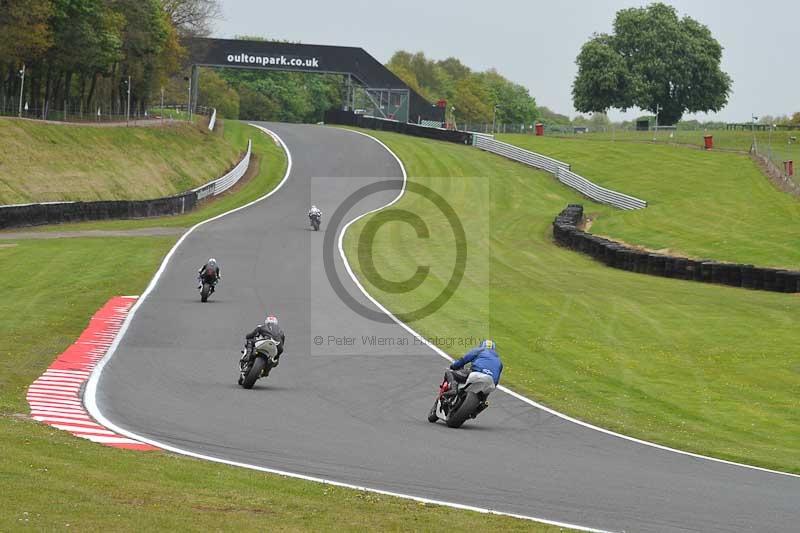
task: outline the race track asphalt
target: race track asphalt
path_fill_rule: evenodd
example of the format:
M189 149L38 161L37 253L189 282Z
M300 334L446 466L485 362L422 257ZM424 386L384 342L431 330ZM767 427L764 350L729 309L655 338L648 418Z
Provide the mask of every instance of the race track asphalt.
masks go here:
M373 322L354 312L333 292L323 269L322 244L329 215L354 191L381 178L403 176L392 154L367 137L339 129L305 125L265 124L284 140L295 160L291 175L283 187L267 200L197 228L179 247L152 293L142 304L118 348L99 377L96 400L102 414L119 427L157 441L214 457L389 491L614 531L797 531L800 520L800 479L682 455L594 431L540 410L498 391L489 409L459 431L427 422L426 416L447 362L395 324ZM288 337L280 366L248 392L235 384L241 337L269 312L278 315ZM199 303L194 274L209 256L219 259L224 280L207 305ZM373 194L355 207L347 219L390 202L397 190ZM312 202L324 211L322 232L310 232L305 213ZM337 252L335 260L339 275L352 297L373 308L347 276ZM410 340L408 346L371 346L360 337ZM352 346L338 346L327 337L357 339Z

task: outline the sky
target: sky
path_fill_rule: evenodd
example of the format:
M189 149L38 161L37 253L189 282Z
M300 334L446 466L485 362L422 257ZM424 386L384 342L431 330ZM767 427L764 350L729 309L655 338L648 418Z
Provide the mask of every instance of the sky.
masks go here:
M648 5L647 1L625 0L455 0L432 1L298 0L289 1L222 0L223 17L215 25L214 37L229 38L239 35L254 35L303 43L362 47L384 64L396 50L423 51L428 58L441 59L454 56L474 70L496 69L507 78L528 88L538 105L572 116L576 115L571 96L571 86L577 71L575 60L581 47L594 33L610 32L615 13L620 9ZM733 78L733 86L728 105L718 113L691 115L683 117L732 122L748 122L754 116L790 114L800 110L800 0L663 0L677 9L680 15L687 15L706 25L723 47L722 69ZM610 110L609 115L613 120L630 119L639 115L638 110L620 111Z

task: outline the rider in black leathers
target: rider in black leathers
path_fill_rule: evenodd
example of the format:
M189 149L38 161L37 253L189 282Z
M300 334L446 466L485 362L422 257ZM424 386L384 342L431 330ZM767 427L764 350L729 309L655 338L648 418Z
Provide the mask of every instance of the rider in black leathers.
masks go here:
M202 283L205 282L215 285L221 279L220 268L217 262L214 258L210 258L198 271L198 289L202 288Z
M285 334L278 324L277 318L271 315L266 318L265 323L259 325L251 332L245 336L245 350L241 361L244 363L248 362L253 352L254 345L256 340L266 338L271 338L279 342L277 349L277 354L275 358L275 366L278 365L280 355L283 353L285 345Z

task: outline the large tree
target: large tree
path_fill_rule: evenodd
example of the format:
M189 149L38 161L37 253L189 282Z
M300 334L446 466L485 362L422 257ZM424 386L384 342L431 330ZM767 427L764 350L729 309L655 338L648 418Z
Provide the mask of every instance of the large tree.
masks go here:
M722 48L707 27L689 17L679 18L675 8L659 3L642 8L623 9L616 14L612 34L594 35L582 48L577 58L578 72L572 91L575 108L582 112L604 112L610 108L627 109L635 106L658 114L659 124L674 124L687 112L718 111L726 105L731 88L731 79L720 67Z

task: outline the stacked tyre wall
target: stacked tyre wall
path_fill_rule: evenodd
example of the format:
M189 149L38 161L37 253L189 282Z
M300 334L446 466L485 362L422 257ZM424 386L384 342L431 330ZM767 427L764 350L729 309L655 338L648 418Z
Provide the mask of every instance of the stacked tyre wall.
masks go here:
M553 239L560 245L588 255L610 267L645 274L677 279L719 284L752 289L791 293L800 292L800 271L759 267L748 264L725 263L711 260L693 259L649 252L634 248L618 242L593 235L578 228L583 216L583 207L578 204L570 204L553 221Z

